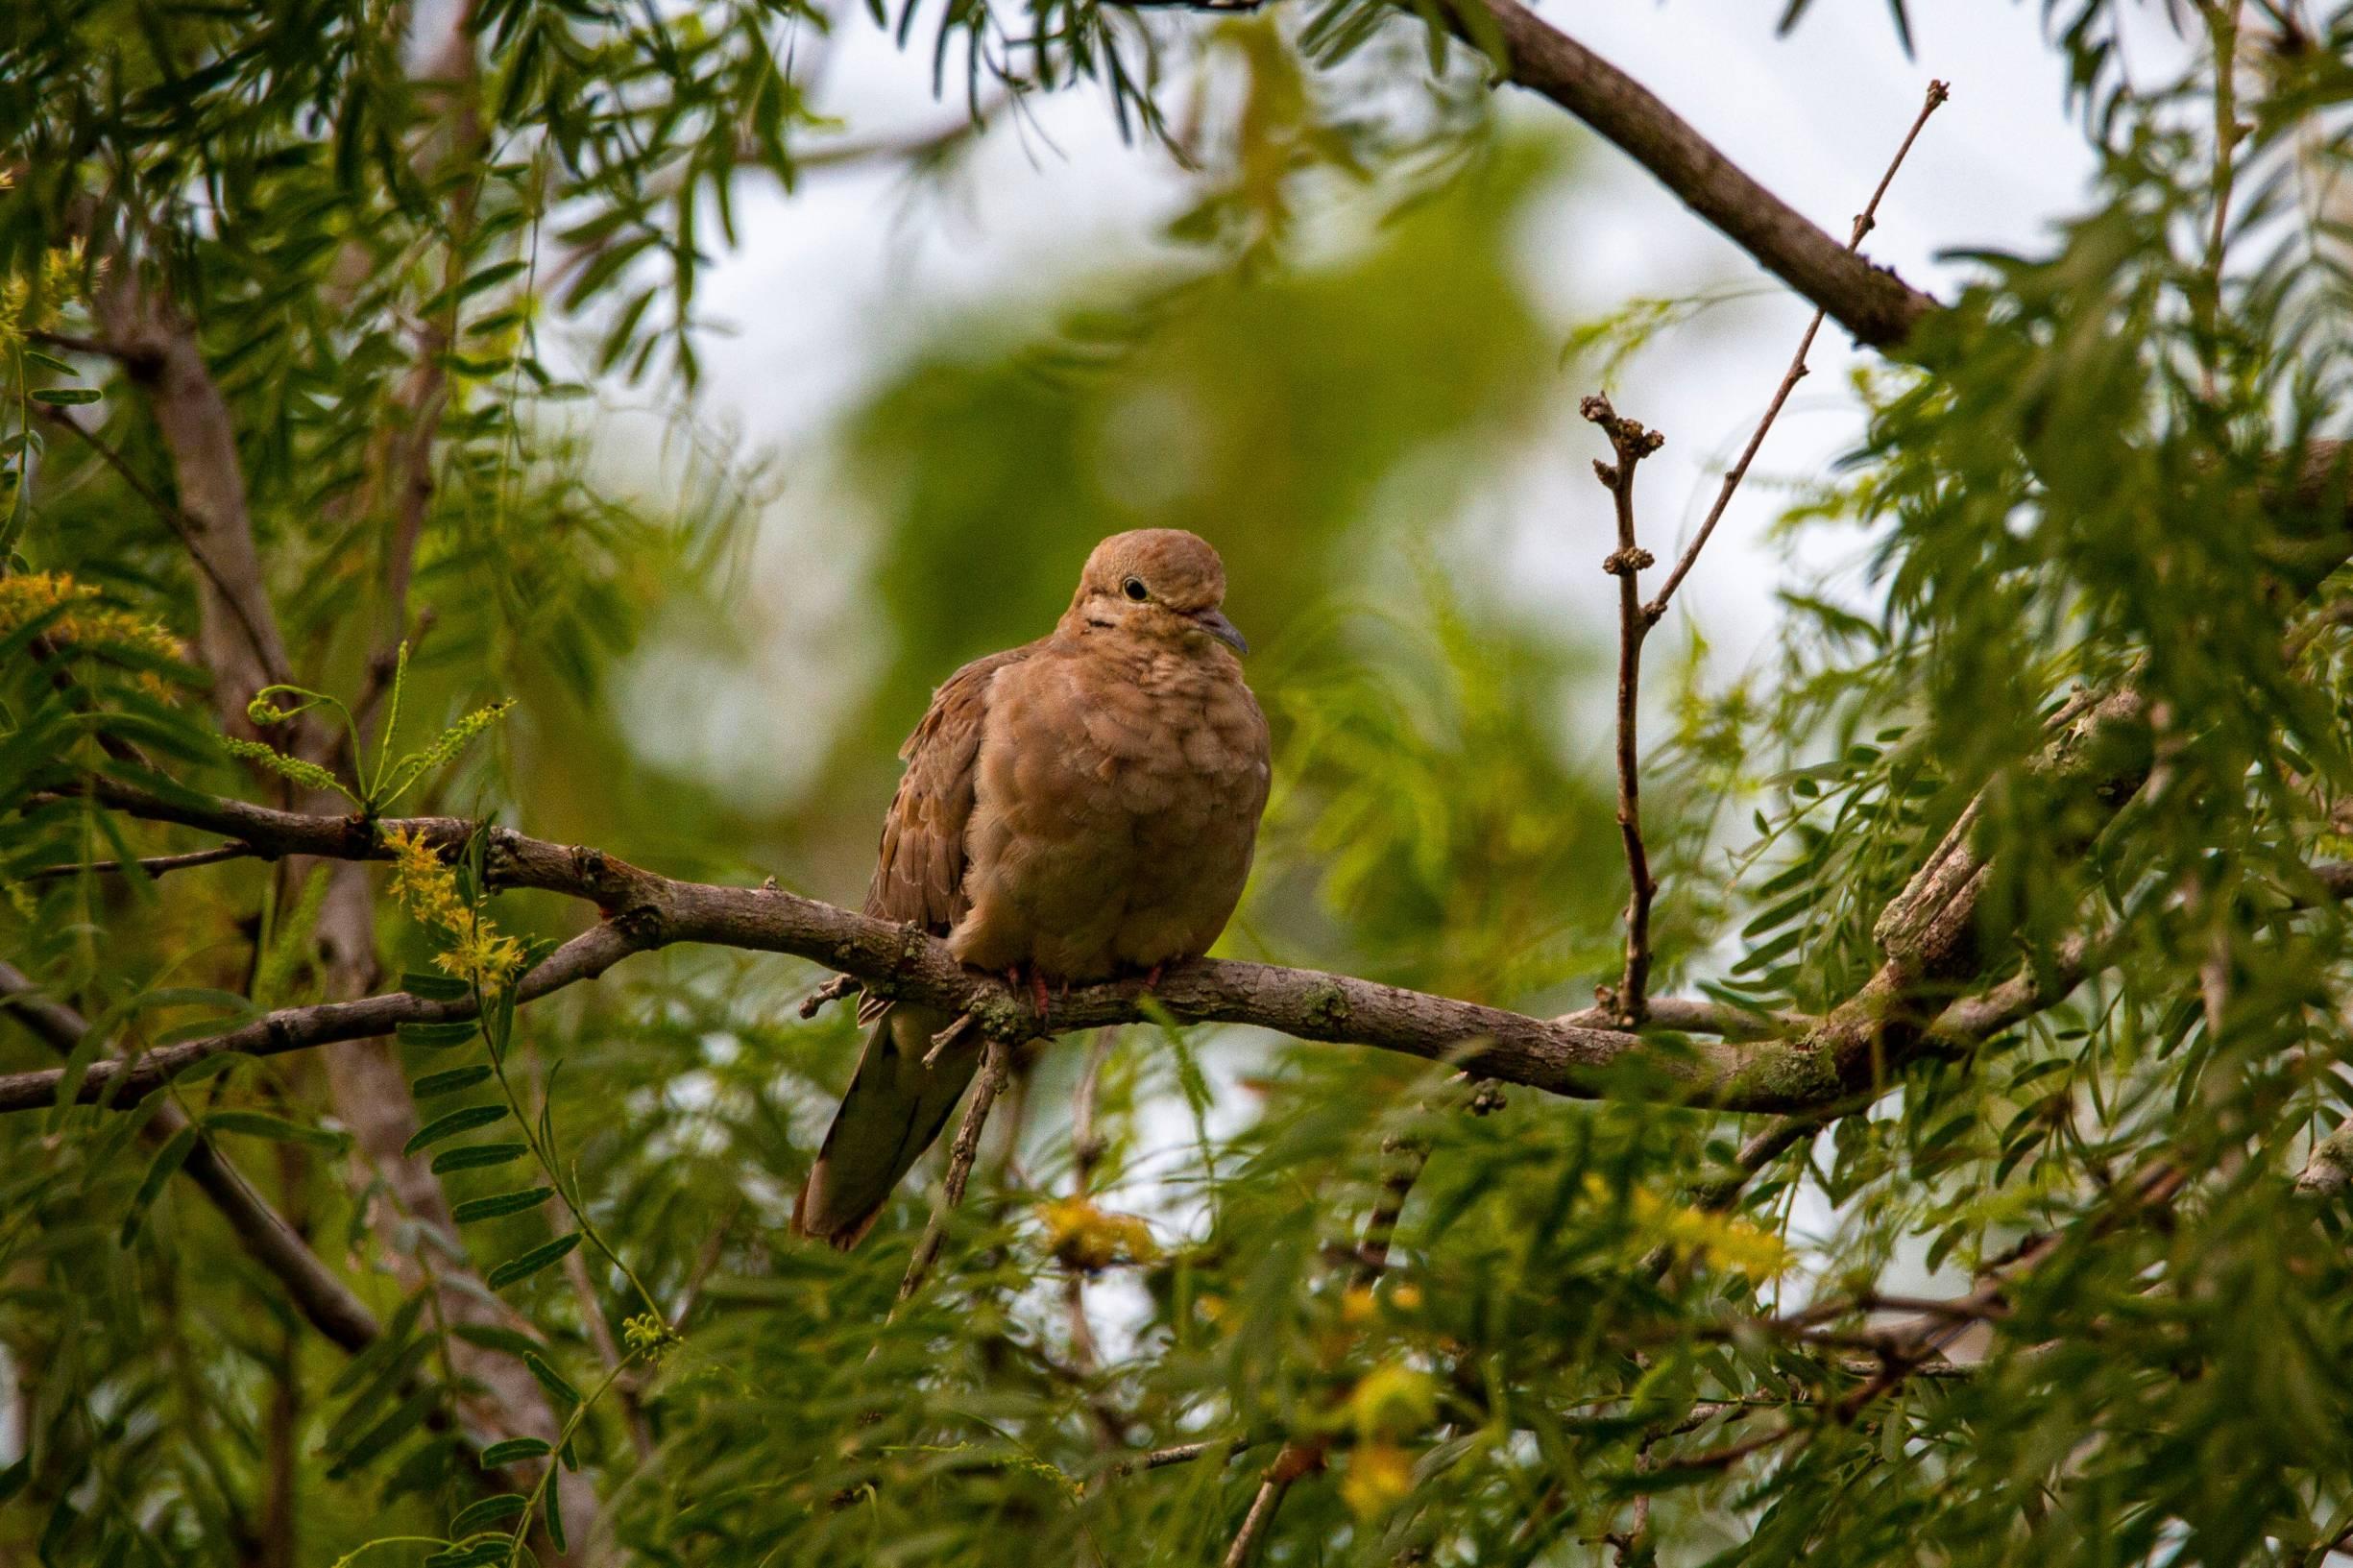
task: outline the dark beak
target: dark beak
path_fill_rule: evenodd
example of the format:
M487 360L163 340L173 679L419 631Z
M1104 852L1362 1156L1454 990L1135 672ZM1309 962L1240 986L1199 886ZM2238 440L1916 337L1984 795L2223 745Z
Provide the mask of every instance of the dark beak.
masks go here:
M1194 614L1192 617L1201 628L1238 653L1245 654L1249 653L1249 644L1243 635L1222 612L1214 608Z

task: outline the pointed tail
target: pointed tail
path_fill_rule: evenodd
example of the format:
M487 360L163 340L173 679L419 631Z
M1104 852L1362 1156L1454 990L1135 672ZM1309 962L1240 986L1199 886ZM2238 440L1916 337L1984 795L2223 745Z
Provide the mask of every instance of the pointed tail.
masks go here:
M953 1020L922 1008L892 1006L880 1017L867 1040L853 1079L802 1190L792 1221L795 1234L820 1239L843 1251L855 1246L871 1229L899 1181L936 1140L978 1068L981 1052L976 1039L952 1044L932 1068L923 1066L934 1034Z

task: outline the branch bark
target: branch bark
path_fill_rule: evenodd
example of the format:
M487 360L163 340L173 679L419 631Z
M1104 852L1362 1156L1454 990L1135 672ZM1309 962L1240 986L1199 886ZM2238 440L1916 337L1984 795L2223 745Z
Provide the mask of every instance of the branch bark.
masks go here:
M201 354L194 329L172 304L141 286L134 266L126 264L96 298L96 310L108 339L121 346L128 373L142 392L171 457L180 495L171 513L184 520L187 543L198 564L199 654L216 681L212 699L223 723L241 735L253 731L243 712L254 693L266 685L289 679L286 650L263 585L265 580L253 532L231 415Z
M1640 84L1515 0L1481 0L1506 52L1506 79L1565 108L1652 173L1690 208L1865 344L1884 350L1901 347L1920 322L1942 308L1939 302L1860 257L1754 180Z

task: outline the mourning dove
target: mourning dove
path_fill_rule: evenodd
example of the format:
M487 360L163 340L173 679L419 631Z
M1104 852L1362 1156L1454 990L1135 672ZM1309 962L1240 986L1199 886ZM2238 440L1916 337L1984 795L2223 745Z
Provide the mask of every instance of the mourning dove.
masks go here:
M1270 778L1268 727L1234 657L1247 643L1222 611L1224 568L1213 547L1188 531L1152 528L1109 537L1090 553L1070 606L1050 637L967 663L944 684L900 754L907 765L886 818L864 912L930 929L967 966L1029 983L1045 1012L1048 984L1104 980L1204 953L1225 928L1246 883ZM934 1036L954 1021L934 1009L867 999L860 1017L873 1025L852 1083L800 1194L794 1229L846 1250L866 1235L897 1183L936 1138L978 1067L978 1045L950 1046L926 1067Z

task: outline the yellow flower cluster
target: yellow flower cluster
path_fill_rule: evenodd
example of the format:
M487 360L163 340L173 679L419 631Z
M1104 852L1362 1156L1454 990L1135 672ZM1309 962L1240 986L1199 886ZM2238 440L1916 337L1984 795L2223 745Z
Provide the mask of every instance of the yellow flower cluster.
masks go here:
M1631 1217L1651 1244L1662 1244L1691 1254L1708 1266L1730 1269L1762 1281L1779 1274L1790 1266L1788 1249L1779 1236L1734 1217L1674 1204L1637 1187L1631 1195ZM1611 1192L1598 1174L1588 1174L1587 1193L1597 1200L1607 1200Z
M523 955L520 942L497 931L491 922L468 906L459 894L454 872L421 835L394 828L386 832L386 843L395 853L392 895L420 924L440 929L449 943L435 957L436 966L488 993L501 989L521 967Z
M1380 1517L1412 1493L1414 1459L1411 1453L1391 1442L1383 1440L1364 1444L1351 1451L1338 1487L1342 1499L1358 1518L1369 1522Z
M55 610L63 610L42 632L53 644L114 644L137 649L160 658L176 660L181 657L181 642L165 626L129 612L100 605L100 590L61 572L35 572L0 577L0 638ZM171 686L151 670L140 675L141 686L160 700L171 700Z
M36 293L32 278L12 275L0 279L0 349L14 349L28 332L49 329L56 325L61 305L103 278L106 269L105 257L87 265L83 240L77 239L67 247L50 249L43 257ZM5 181L0 179L0 191L8 188Z
M1147 1263L1159 1256L1159 1249L1146 1221L1137 1216L1102 1211L1087 1198L1074 1195L1038 1205L1037 1214L1045 1229L1048 1251L1064 1266L1093 1273L1118 1263Z
M1379 1365L1360 1379L1348 1396L1347 1412L1361 1439L1369 1442L1380 1437L1406 1435L1433 1422L1436 1412L1436 1385L1430 1374L1392 1361Z

